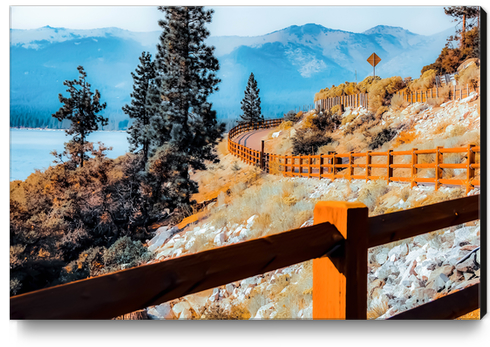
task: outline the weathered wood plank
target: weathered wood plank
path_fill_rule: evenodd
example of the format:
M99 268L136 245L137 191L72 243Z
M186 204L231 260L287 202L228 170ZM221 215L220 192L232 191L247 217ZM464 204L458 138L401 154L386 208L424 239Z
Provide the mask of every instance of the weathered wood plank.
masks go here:
M407 210L371 217L369 219L369 232L368 247L374 247L383 244L419 235L429 232L460 224L479 219L480 215L479 207L480 203L480 195L471 196Z
M436 319L440 320L445 319L454 319L473 311L479 308L479 303L480 285L479 283L430 302L401 313L389 318L389 320L408 320L423 319L425 320Z
M10 298L10 319L107 319L208 289L322 256L343 240L342 235L329 222L293 230L236 244L221 247L164 261L62 285L16 296Z

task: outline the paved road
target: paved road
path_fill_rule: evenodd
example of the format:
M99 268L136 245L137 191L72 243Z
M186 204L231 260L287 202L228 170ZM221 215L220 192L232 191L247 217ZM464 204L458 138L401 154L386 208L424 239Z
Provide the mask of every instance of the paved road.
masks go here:
M272 129L260 129L262 130L257 130L245 133L243 133L234 138L234 141L249 148L260 151L261 149L261 143L262 139L266 137L267 135Z

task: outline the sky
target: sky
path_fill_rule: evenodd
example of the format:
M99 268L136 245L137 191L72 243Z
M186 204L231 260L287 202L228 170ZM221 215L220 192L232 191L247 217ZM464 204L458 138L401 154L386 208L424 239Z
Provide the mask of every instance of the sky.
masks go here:
M309 23L319 24L329 28L355 32L362 32L377 25L399 26L418 34L429 35L443 31L455 25L449 16L445 15L442 6L429 6L425 7L417 6L310 6L209 6L215 10L212 23L207 26L213 36L237 35L242 36L254 36L263 35L293 25L301 25ZM150 31L161 30L157 23L163 14L153 6L11 6L10 11L10 27L16 29L33 29L48 25L54 27L62 27L74 29L89 29L107 27L117 27L133 31Z

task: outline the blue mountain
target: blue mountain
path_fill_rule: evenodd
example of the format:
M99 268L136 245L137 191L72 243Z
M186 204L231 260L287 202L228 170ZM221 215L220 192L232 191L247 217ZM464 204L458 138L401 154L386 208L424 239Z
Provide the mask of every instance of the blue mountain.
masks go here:
M334 30L313 23L300 26L293 26L261 36L251 37L226 36L209 38L208 43L216 47L215 53L220 62L220 90L210 98L220 119L235 118L240 115L240 103L249 76L252 71L259 85L263 113L267 118L281 115L291 109L313 103L314 94L320 89L348 81L361 80L372 73L372 67L365 60L374 52L383 59L376 68L376 74L382 77L397 75L404 77L418 77L423 66L433 62L437 57L453 29L430 36L418 35L399 27L377 26L362 33ZM58 121L50 117L61 105L58 100L58 93L65 93L64 80L77 78L77 65L84 66L93 89L98 89L108 106L104 114L110 118L109 129L120 129L127 126L128 120L121 110L122 105L130 102L132 87L131 73L139 63L138 58L142 51L148 51L154 55L160 31L142 33L113 28L79 30L47 27L30 30L10 29L10 89L11 93L10 108L11 126L38 126L59 127Z

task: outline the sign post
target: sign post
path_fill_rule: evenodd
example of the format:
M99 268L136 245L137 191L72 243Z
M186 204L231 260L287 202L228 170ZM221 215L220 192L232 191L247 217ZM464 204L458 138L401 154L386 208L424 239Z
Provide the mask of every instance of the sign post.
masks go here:
M377 53L373 53L367 60L373 67L373 77L375 77L375 66L382 60L375 54Z

